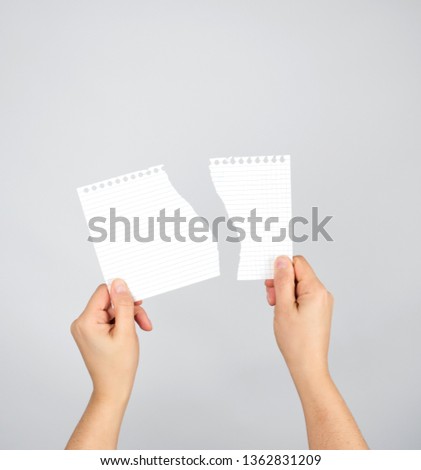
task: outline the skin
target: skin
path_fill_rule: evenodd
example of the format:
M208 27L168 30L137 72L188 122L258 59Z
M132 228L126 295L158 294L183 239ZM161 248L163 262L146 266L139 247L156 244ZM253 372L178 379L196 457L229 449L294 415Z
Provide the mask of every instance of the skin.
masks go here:
M117 449L119 432L125 411L132 391L139 359L139 344L135 324L145 331L152 331L152 325L140 302L135 303L124 281L114 279L110 295L105 284L99 286L91 298L82 314L71 324L71 332L79 348L93 383L93 391L87 407L65 449Z
M288 367L301 400L304 412L310 449L368 449L352 415L331 378L328 367L328 352L333 302L333 298L316 276L304 257L294 257L293 263L288 257L281 256L275 262L274 279L265 281L268 303L274 307L274 330L277 343ZM134 302L124 281L114 280L109 294L106 285L99 286L81 316L73 322L71 330L93 382L93 391L87 407L65 449L116 449L121 425L134 382L139 358L139 345L135 324L145 331L151 331L152 325L140 302Z
M310 449L368 449L367 445L351 413L330 376L328 365L328 353L333 304L333 297L322 284L306 260L300 256L294 257L293 262L287 257L283 256L276 259L274 279L265 281L268 302L274 309L274 330L277 343L288 367L300 398L304 412Z

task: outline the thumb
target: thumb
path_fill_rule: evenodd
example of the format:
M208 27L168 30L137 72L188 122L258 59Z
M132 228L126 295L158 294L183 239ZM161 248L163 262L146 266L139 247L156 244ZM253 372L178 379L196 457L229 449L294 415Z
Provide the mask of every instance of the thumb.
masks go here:
M111 299L115 312L115 330L118 331L129 332L131 329L135 330L134 319L134 301L126 283L120 279L115 279L111 286Z
M295 304L296 300L295 295L295 277L293 264L287 256L280 256L275 260L274 273L274 283L276 302L275 313L291 313L295 308Z

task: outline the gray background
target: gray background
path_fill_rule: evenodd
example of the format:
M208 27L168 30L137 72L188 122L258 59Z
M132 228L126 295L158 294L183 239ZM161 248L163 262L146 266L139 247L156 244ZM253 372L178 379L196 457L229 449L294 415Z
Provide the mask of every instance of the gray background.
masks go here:
M2 322L0 330L0 447L5 448L63 448L86 404L92 385L69 331L70 322L79 314L96 285L102 281L93 246L86 241L87 231L75 187L163 162L175 186L201 214L209 218L226 213L212 186L207 166L209 156L292 154L294 215L309 215L312 206L319 206L322 214L335 216L329 227L335 241L295 245L295 252L306 255L336 299L331 348L331 372L372 448L420 448L421 434L420 250L419 245L420 161L421 3L416 1L125 1L0 1L1 262ZM144 302L156 329L150 334L141 333L141 365L121 435L120 448L305 448L307 444L300 403L273 337L272 318L261 282L236 282L235 275L239 246L221 245L222 277L163 295Z

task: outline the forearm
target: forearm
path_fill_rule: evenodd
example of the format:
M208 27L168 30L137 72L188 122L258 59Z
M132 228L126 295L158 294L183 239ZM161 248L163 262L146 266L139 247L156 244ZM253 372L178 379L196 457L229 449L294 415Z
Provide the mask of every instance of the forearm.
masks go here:
M127 404L127 400L111 400L99 396L93 393L86 409L82 417L72 435L66 447L67 450L85 449L83 450L113 449L117 448L119 432Z
M295 375L293 378L303 406L306 423L309 446L310 449L367 449L368 447L350 411L331 378L327 372L302 377Z

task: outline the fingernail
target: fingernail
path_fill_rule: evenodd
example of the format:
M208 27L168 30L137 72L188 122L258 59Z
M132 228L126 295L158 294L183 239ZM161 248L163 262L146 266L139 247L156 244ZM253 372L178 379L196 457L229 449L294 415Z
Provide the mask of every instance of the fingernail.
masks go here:
M116 293L121 294L129 292L126 284L123 280L119 279L115 279L113 283L113 289L114 289Z
M288 258L285 256L280 256L276 261L276 267L279 269L285 269L288 265Z

